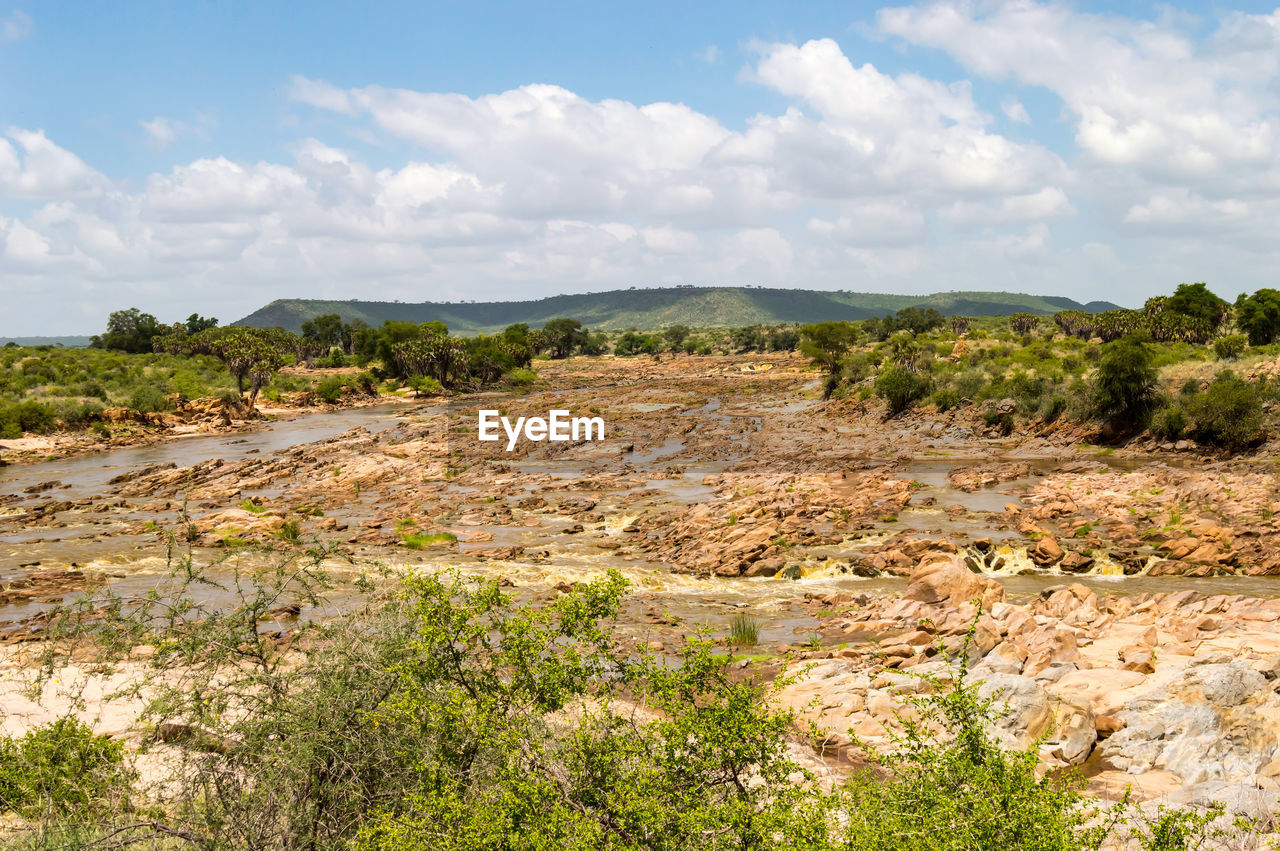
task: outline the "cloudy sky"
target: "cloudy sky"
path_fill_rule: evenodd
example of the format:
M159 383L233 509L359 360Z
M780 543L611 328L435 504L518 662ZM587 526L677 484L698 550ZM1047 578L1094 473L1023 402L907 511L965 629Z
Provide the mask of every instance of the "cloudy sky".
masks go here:
M1183 281L1203 280L1227 297L1280 282L1280 9L1263 5L1119 3L960 2L880 7L842 2L461 3L351 4L0 2L0 335L89 333L101 329L110 310L136 305L170 321L196 311L232 321L278 296L423 300L495 300L668 283L743 284L917 293L959 289L1006 289L1136 304Z

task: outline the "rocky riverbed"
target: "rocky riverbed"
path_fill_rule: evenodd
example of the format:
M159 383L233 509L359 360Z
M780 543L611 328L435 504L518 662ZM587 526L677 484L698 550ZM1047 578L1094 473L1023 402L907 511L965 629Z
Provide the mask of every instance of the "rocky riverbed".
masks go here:
M449 568L505 581L519 597L537 600L613 567L633 582L622 631L628 639L662 652L700 626L724 637L731 619L746 612L760 624L759 642L739 664L767 668L785 655L810 665L781 698L831 733L816 755L837 768L850 756L850 732L875 743L922 682L919 672L948 677L971 627L969 675L1010 708L1000 727L1010 743L1039 745L1045 771L1079 767L1095 794L1198 803L1217 798L1246 811L1274 810L1280 785L1280 500L1272 449L1227 460L1175 449L1099 450L1080 426L1057 424L1003 437L975 414L926 410L888 420L875 400L821 402L815 376L798 356L582 359L539 364L545 385L522 394L485 394L313 415L239 434L220 434L0 470L0 647L4 655L3 728L15 733L58 709L29 703L17 690L49 605L96 587L139 594L163 582L166 531L172 531L200 557L252 562L306 541L322 540L354 559L429 570ZM475 430L481 408L527 417L556 408L606 421L604 441L483 443ZM105 732L138 743L126 710L97 714Z

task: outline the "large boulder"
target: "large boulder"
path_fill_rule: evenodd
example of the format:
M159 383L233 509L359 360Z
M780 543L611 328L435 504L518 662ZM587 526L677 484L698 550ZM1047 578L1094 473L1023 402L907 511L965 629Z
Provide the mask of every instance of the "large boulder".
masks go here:
M1126 727L1108 738L1100 749L1106 767L1136 773L1156 768L1169 770L1189 785L1215 780L1233 782L1255 780L1262 769L1280 754L1280 700L1262 674L1240 663L1217 663L1192 666L1163 688L1148 692L1129 702L1119 714Z
M955 607L977 600L988 612L994 604L1003 601L1005 594L1003 586L993 580L973 573L965 563L963 557L956 555L933 554L925 557L910 575L904 598L928 604Z

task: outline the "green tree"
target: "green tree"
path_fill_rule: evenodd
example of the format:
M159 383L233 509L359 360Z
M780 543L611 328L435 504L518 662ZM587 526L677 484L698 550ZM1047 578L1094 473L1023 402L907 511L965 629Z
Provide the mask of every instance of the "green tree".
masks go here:
M1241 294L1236 304L1236 324L1248 335L1250 345L1259 346L1276 342L1280 337L1280 291L1270 288L1263 288L1248 296Z
M557 318L549 321L545 324L542 330L546 338L547 345L551 350L553 358L567 358L580 346L586 337L586 333L580 321L569 318Z
M662 332L668 348L672 351L680 351L686 339L690 336L691 330L688 325L677 324L667 328Z
M218 326L219 320L214 317L202 317L197 313L192 313L187 319L183 326L187 334L195 334Z
M919 375L905 366L894 364L879 375L875 382L875 390L887 403L890 416L899 414L911 407L915 402L928 394L931 387L930 381L924 376Z
M109 316L107 330L103 335L92 337L91 346L98 348L113 349L133 353L144 353L153 351L153 340L169 329L160 324L154 315L142 312L136 308L112 312Z
M853 344L857 342L859 332L857 327L851 323L834 321L804 325L800 329L800 351L810 358L812 364L827 372L823 387L823 399L829 399L839 384L844 360Z
M1230 313L1230 304L1210 291L1204 282L1191 283L1183 283L1178 286L1174 294L1168 298L1164 308L1168 311L1195 319L1206 324L1211 331L1220 327Z
M1158 374L1152 363L1151 349L1142 338L1134 335L1127 335L1104 345L1092 390L1094 415L1122 431L1144 426L1151 413L1159 406L1159 395L1156 390Z
M341 345L343 340L343 324L340 315L335 312L317 316L301 324L301 336L306 340L312 342L323 351L327 351L331 347Z
M1025 335L1030 333L1038 327L1040 320L1038 316L1024 312L1012 314L1009 319L1011 330L1016 334L1021 335Z

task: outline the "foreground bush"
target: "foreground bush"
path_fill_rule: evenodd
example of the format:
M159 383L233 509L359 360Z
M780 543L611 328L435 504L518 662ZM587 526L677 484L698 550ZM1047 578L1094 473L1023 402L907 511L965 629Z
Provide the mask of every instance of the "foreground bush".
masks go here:
M935 680L895 728L893 754L865 753L876 769L828 792L790 754L795 717L775 706L774 692L795 680L785 669L769 684L739 673L707 637L689 638L673 659L655 659L619 643L613 627L627 583L613 572L540 605L516 605L496 584L457 576L363 577L341 592L366 600L351 614L281 630L272 613L284 605L328 610L328 552L318 551L245 574L233 569L217 586L235 602L214 608L197 603L215 577L183 557L175 562L173 594L129 601L98 597L54 615L46 676L56 672L54 650L93 637L100 659L123 658L137 643L152 643L154 674L136 685L151 701L148 717L180 750L160 802L139 819L113 809L95 828L103 847L197 847L203 849L441 849L451 851L562 849L724 849L836 851L942 849L1097 849L1119 821L1121 811L1090 804L1073 777L1037 779L1035 750L1003 752L988 731L996 708L978 698L961 661L952 678ZM91 845L84 820L73 847ZM100 795L77 799L87 809Z
M127 786L128 777L123 765L123 749L120 744L96 737L86 725L72 718L61 718L47 725L35 728L20 738L0 738L0 813L11 812L30 817L37 817L43 814L102 809Z

